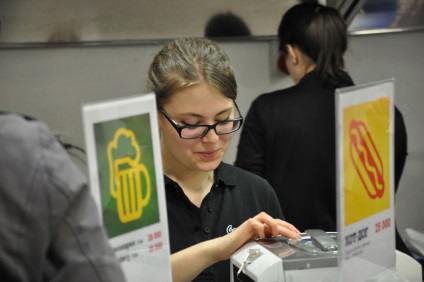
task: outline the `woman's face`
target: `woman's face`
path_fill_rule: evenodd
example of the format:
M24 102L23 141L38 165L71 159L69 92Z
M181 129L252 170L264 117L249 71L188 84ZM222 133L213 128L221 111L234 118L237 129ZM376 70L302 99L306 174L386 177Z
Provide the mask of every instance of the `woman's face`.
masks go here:
M159 125L161 133L161 144L164 169L165 174L172 174L177 171L196 171L209 172L214 170L222 160L234 133L222 135L217 135L215 131L211 130L203 137L196 139L182 139L176 130L161 112L159 114ZM217 122L234 118L234 104L233 100L225 97L215 88L205 83L190 87L174 95L166 105L164 105L163 109L169 117L175 121L178 125L183 126L188 124L193 125L211 125Z

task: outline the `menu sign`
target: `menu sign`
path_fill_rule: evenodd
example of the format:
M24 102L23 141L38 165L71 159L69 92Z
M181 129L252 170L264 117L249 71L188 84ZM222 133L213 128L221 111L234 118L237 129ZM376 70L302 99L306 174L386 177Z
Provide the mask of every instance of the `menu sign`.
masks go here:
M102 221L114 251L121 264L128 281L171 281L170 254L164 185L160 150L155 97L152 93L121 99L83 105L84 126L90 182L93 195L97 202Z
M393 147L394 125L393 121L394 109L394 80L385 81L359 86L337 89L336 94L337 169L338 211L338 228L340 232L340 281L362 281L380 274L389 269L394 269L395 263L394 176L394 165Z

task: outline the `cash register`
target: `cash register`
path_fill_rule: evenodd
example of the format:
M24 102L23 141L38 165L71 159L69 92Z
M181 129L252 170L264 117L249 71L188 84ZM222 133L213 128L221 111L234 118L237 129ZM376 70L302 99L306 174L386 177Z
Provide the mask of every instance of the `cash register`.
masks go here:
M338 249L338 239L337 232L327 232L317 229L310 229L300 234L302 238L296 239L290 239L283 236L268 238L257 239L246 244L231 256L231 282L267 282L276 281L281 282L304 281L337 281Z

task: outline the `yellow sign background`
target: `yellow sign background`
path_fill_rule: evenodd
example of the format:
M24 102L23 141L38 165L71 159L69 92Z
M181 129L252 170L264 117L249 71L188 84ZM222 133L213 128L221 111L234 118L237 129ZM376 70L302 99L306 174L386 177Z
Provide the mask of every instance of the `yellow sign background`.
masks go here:
M344 108L343 115L343 138L344 146L343 150L344 160L344 190L345 226L349 225L370 216L390 208L390 190L391 188L390 177L390 101L388 97ZM373 141L378 155L380 156L382 164L382 170L384 182L384 192L381 197L371 198L355 166L355 162L360 165L360 159L352 159L350 149L351 151L350 125L353 120L364 122ZM368 177L366 174L361 177ZM369 149L374 150L374 148Z

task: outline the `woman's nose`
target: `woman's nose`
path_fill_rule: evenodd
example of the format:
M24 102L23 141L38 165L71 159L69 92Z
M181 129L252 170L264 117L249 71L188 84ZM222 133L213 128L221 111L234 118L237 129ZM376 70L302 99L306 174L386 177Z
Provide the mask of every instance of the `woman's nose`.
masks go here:
M210 129L205 136L202 137L202 140L205 142L215 142L219 140L219 134L218 136L214 129Z

